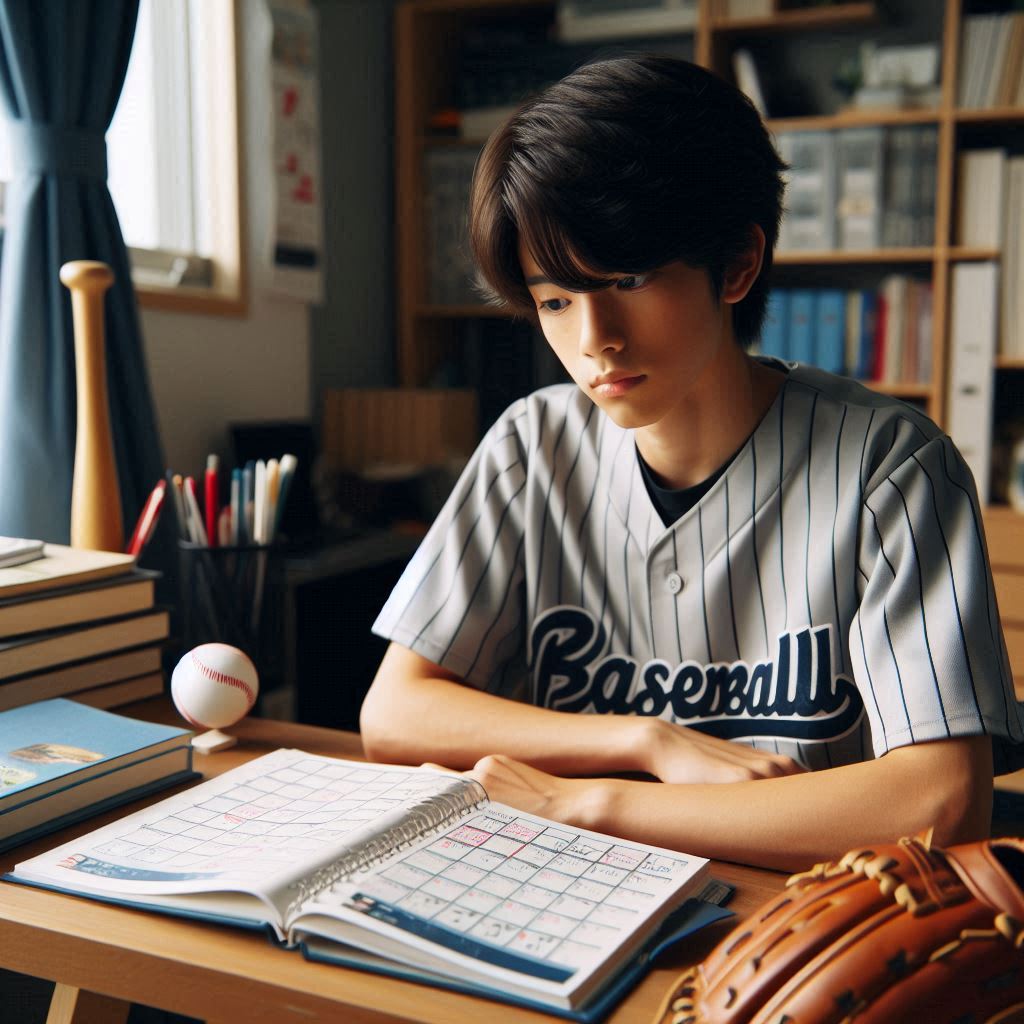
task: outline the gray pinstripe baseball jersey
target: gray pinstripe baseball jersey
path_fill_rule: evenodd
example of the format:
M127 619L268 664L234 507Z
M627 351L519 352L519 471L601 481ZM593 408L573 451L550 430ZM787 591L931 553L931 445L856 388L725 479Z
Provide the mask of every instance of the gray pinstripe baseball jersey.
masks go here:
M1024 710L1016 701L998 617L973 480L949 438L916 410L849 381L806 366L793 366L767 414L716 484L690 512L665 529L643 483L633 434L608 419L573 385L552 386L514 404L489 431L374 625L374 631L455 672L474 687L551 708L584 712L649 714L791 756L813 769L851 763L902 745L950 736L991 733L1009 753L1024 737Z

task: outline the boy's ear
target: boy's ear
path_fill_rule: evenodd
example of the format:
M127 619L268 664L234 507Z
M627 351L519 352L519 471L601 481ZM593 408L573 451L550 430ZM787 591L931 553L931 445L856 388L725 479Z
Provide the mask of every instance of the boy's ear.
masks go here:
M746 249L726 272L723 284L722 300L727 303L737 303L744 299L757 278L762 266L766 242L764 232L758 224L752 224L750 230L749 241Z

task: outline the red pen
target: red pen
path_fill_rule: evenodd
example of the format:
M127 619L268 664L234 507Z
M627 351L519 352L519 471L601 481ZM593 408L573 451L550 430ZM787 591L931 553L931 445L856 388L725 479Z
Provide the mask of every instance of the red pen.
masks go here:
M219 460L218 455L212 454L208 456L205 474L205 499L204 506L206 533L210 547L216 547L218 538L219 496L218 476Z
M156 485L145 503L139 517L126 550L128 554L138 557L142 552L149 541L155 529L166 493L167 482L162 478Z

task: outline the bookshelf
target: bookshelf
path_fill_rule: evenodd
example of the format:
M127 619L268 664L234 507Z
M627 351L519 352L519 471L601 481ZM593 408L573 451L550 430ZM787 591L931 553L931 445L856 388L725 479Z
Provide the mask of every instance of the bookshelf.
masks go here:
M467 34L502 25L535 31L539 40L555 25L556 0L403 0L396 9L396 81L397 367L401 386L425 386L448 382L443 373L503 317L472 299L471 293L458 302L430 302L426 253L429 233L424 164L426 155L439 149L462 154L469 163L480 146L430 129L433 115L456 104L459 45ZM922 382L873 384L877 389L916 403L941 425L947 419L951 280L959 264L1000 260L998 250L954 245L957 158L962 149L1006 135L1019 142L1024 124L1024 108L958 109L957 100L961 33L966 15L993 7L970 0L916 3L918 23L927 22L924 38L897 38L897 42L929 42L939 47L941 59L939 102L930 109L886 110L838 110L804 116L771 117L766 121L773 134L829 131L868 127L934 126L937 136L933 245L855 251L783 251L776 254L775 282L781 287L818 286L844 287L844 281L877 281L886 273L908 273L931 281L933 308L929 378ZM900 16L901 3L851 2L801 8L798 0L774 0L775 13L761 17L729 18L718 12L727 5L717 0L698 0L693 30L668 37L621 40L628 49L654 48L690 58L732 79L732 53L738 46L804 46L815 50L821 40L847 46L894 31L882 9ZM1024 367L1024 359L996 358L996 374L1018 374ZM593 42L591 51L607 48L609 41ZM904 9L914 8L914 0L903 0Z

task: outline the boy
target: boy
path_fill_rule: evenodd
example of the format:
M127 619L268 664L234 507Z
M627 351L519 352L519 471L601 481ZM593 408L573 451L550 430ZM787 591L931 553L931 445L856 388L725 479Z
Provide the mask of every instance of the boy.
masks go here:
M949 439L914 409L815 368L750 357L745 349L759 336L781 210L783 167L756 112L740 93L699 67L667 57L642 56L586 65L524 105L487 143L474 179L470 224L475 256L494 300L537 323L573 380L514 403L489 432L373 628L392 641L362 710L366 753L376 759L470 768L494 799L566 822L703 855L781 868L803 867L855 846L935 827L936 843L961 842L988 832L993 769L1024 737L1000 630L973 480ZM606 776L640 772L662 784Z

